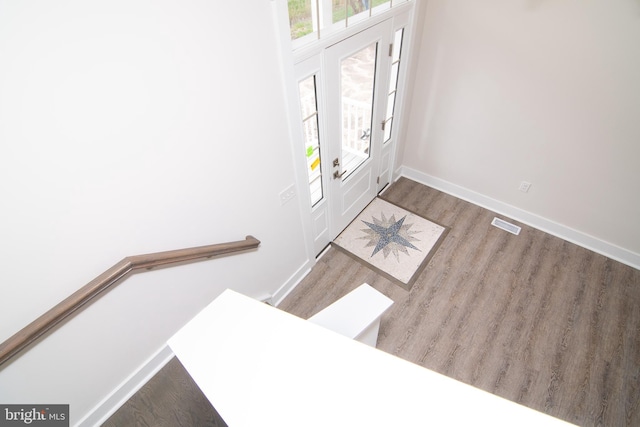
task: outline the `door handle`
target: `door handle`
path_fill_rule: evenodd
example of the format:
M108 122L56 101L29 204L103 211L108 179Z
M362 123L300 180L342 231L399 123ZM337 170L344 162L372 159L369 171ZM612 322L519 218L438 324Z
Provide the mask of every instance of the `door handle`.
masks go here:
M348 171L346 170L345 170L341 173L337 172L339 171L334 171L333 175L334 179L338 179L343 177L342 176Z

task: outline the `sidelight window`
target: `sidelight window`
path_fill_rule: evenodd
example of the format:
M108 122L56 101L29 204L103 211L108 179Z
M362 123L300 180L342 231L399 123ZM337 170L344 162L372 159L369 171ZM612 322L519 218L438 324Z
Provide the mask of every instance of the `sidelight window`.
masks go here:
M316 82L316 76L313 75L299 82L299 93L304 136L305 153L307 161L307 168L311 197L311 202L312 206L318 203L323 197L322 170L320 146L320 140L318 114Z
M391 132L393 121L393 116L395 107L400 61L403 36L404 29L401 28L395 32L393 44L391 74L390 76L389 89L387 97L387 107L385 117L383 124L384 137L383 140L386 144L391 138Z

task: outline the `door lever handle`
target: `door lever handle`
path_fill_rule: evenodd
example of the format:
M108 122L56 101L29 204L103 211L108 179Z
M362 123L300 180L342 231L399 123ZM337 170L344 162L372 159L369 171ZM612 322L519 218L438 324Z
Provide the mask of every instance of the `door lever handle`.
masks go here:
M342 176L348 171L346 170L345 170L341 173L337 172L339 171L334 171L333 175L334 179L338 179L343 177Z

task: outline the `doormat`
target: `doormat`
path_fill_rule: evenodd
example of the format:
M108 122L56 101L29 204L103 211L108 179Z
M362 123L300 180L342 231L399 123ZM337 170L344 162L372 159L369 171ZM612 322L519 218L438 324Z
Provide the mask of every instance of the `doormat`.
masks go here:
M376 198L367 206L345 230L334 240L333 245L359 261L363 262L377 272L400 285L407 290L411 288L420 273L426 266L449 230L449 229L382 199Z

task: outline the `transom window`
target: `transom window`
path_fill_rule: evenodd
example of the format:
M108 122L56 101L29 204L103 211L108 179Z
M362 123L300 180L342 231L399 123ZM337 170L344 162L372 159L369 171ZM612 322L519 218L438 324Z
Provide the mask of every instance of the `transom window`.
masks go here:
M291 39L298 45L319 39L323 31L348 27L352 23L358 22L409 0L288 0L289 21L291 33Z

